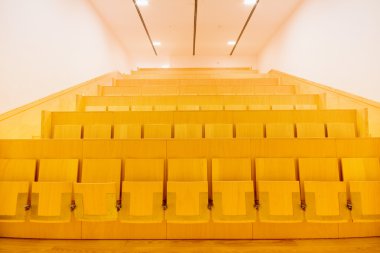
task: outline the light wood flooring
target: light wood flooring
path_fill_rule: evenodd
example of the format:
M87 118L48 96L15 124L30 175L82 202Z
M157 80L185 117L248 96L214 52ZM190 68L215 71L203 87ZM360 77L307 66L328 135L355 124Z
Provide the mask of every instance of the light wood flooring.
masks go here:
M24 239L10 239L0 238L0 253L15 253L43 253L114 253L118 252L127 253L154 253L158 252L169 253L173 252L190 253L211 253L216 252L227 253L231 252L237 253L256 252L265 253L269 252L282 253L302 252L319 253L339 252L350 253L367 253L380 252L380 237L375 238L341 239L296 240L46 240Z

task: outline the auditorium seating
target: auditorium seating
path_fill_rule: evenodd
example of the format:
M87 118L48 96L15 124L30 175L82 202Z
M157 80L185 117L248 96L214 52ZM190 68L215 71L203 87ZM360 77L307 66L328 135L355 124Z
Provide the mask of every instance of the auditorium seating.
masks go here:
M338 160L335 158L303 158L299 160L299 171L301 190L301 198L305 205L305 217L307 221L314 222L329 222L333 221L338 222L347 222L349 218L349 211L346 207L347 201L346 186L340 179L340 173L338 165Z
M74 186L75 199L76 207L74 211L75 217L79 220L90 221L117 220L117 204L120 199L121 165L121 161L118 159L84 159L83 161L81 177L79 183L75 183Z
M317 91L314 85L305 87L300 81L269 74L260 74L248 68L227 69L140 69L106 83L96 83L96 94L74 96L74 111L49 109L42 112L41 123L41 135L32 139L0 140L0 236L29 238L118 239L218 239L337 238L380 236L380 139L371 137L368 127L369 114L355 106L341 107L329 101L330 97ZM33 230L39 231L35 236Z
M174 127L174 138L186 139L190 139L194 138L197 139L202 138L203 134L202 125L200 124L175 124Z
M247 110L249 105L251 105L251 109L255 109L254 105L263 106L267 106L262 109L276 109L276 106L285 107L292 110L294 108L298 110L317 109L321 107L321 101L322 97L320 95L308 94L282 95L269 94L267 95L203 95L199 96L179 95L152 95L150 96L145 94L144 96L133 96L129 95L125 96L77 96L77 111L87 111L88 107L100 106L104 109L98 111L130 111L132 106L137 105L141 105L154 106L156 110L161 108L163 109L175 111L175 106L179 111L184 105L184 108L191 107L191 105L205 106L212 105L224 106L224 110Z
M212 218L214 222L234 222L238 221L243 222L251 222L256 220L256 210L254 207L255 200L254 191L254 187L251 174L251 159L212 159L212 195L213 199Z
M51 121L44 122L49 126L45 129L54 129L54 133L48 132L42 132L43 137L63 138L65 134L72 138L79 137L80 126L84 127L84 138L111 138L111 127L120 124L142 124L143 129L147 126L148 132L159 127L163 131L164 123L167 127L165 138L170 138L172 134L168 134L168 130L169 126L173 127L176 124L203 124L207 133L206 127L211 130L211 125L220 124L228 125L233 128L240 124L264 124L266 129L266 137L271 138L284 138L295 137L296 129L298 124L300 131L300 137L304 137L302 131L312 131L309 133L304 133L313 137L318 137L323 138L322 129L326 126L328 133L328 137L343 138L343 137L352 138L357 137L355 128L359 127L359 123L357 120L357 112L354 110L292 110L278 111L274 110L238 111L145 111L81 112L44 112L51 114ZM338 133L343 136L336 136L340 128L345 133ZM69 130L64 130L66 125ZM76 126L73 131L73 125ZM336 121L340 121L339 125Z
M256 170L257 192L259 207L259 220L263 222L299 222L303 221L303 212L301 208L301 201L299 181L295 165L295 160L292 158L255 158Z
M122 186L122 194L121 209L119 212L119 219L121 222L142 223L162 222L164 218L164 211L162 207L163 203L164 175L164 159L125 159L124 179Z
M297 138L325 138L325 125L321 123L297 123L296 126L297 134Z
M31 211L31 216L30 220L36 222L71 222L71 206L73 202L73 183L77 182L78 168L78 159L41 159L39 163L38 180L32 184Z
M0 194L2 203L0 206L0 221L25 221L26 217L26 210L30 208L30 190L31 184L34 180L35 177L36 161L32 159L0 159Z
M113 138L116 139L141 139L141 125L139 124L116 124L118 125L114 125L114 133Z
M72 125L67 124L63 125L55 125L54 128L53 137L56 139L80 139L82 135L81 133L82 131L82 126L80 125Z
M259 123L253 123L251 124L247 123L249 124L237 124L235 125L236 133L236 138L264 138L264 125Z
M352 219L355 221L376 221L380 220L380 209L378 204L380 200L380 175L379 158L342 158L343 178L347 185L349 192L349 199L352 206Z
M167 200L166 221L169 223L191 223L208 222L210 218L210 213L208 209L209 203L208 193L207 162L205 159L168 159Z

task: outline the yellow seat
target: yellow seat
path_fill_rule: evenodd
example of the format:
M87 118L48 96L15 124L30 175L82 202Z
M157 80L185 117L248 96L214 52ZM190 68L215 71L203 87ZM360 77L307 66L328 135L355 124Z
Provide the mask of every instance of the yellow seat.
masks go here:
M28 204L29 187L30 183L28 182L18 182L0 181L0 195L2 198L2 203L0 206L0 221L9 221L13 222L20 221L25 221L25 208Z
M272 105L271 108L273 110L292 110L294 109L294 105L284 105L281 104L277 105Z
M73 189L73 182L33 182L32 186L31 213L30 221L35 222L47 222L51 223L62 222L71 222L71 209Z
M305 217L308 222L347 222L349 218L349 212L346 206L347 202L346 186L344 182L340 182L338 162L336 158L299 158L299 172L301 184L301 191L302 200L305 201L306 205Z
M296 174L295 161L291 158L256 158L255 162L256 166L257 195L260 206L259 207L259 220L263 222L301 222L303 219L303 212L300 206L301 202L300 197L300 189Z
M177 106L175 105L155 105L154 108L155 111L175 111L177 110Z
M294 159L290 158L255 158L256 176L256 180L267 181L292 181L297 180L296 174L295 163Z
M200 108L200 110L207 111L216 111L223 110L223 105L201 105Z
M265 105L256 104L252 105L248 105L248 110L270 110L271 108L271 106L269 105Z
M169 139L171 138L172 126L168 124L147 124L145 125L144 126L144 138L147 139L161 139L159 138L165 139Z
M247 106L245 105L226 105L224 106L225 110L236 111L242 111L247 110Z
M202 128L202 124L175 124L174 127L174 138L185 139L193 139L202 138L203 134Z
M380 167L378 158L342 158L343 179L349 185L349 199L352 204L352 217L354 221L380 221L380 210L379 206L380 200Z
M177 108L178 111L198 111L200 110L200 106L198 105L178 105Z
M113 183L78 183L74 184L74 188L75 198L76 207L74 211L74 214L77 220L86 221L112 221L117 220L117 210L116 206L117 202L117 195L115 191L116 183L112 182Z
M236 138L264 138L264 125L260 123L254 123L250 124L237 124L235 125L236 131Z
M251 159L212 159L212 192L213 199L212 218L214 222L251 222L256 220L256 211L254 207L255 202L254 191L254 186L251 174Z
M205 124L205 138L233 138L233 125L231 124Z
M131 111L153 111L153 106L149 105L132 105L131 107Z
M207 159L168 159L168 171L167 194L167 208L165 216L168 223L197 223L208 222L210 217L210 213L208 209L208 192L207 169Z
M297 123L296 126L297 134L297 138L325 138L325 125L322 123Z
M290 123L267 123L266 126L266 137L269 138L294 138L294 125Z
M356 137L356 133L355 124L353 123L327 123L327 134L329 138L354 138Z
M91 112L100 111L105 111L107 110L107 106L86 106L85 109L85 111Z
M84 128L83 138L86 139L110 139L111 137L111 125L105 124L95 124L93 125L85 125Z
M80 125L56 125L54 126L53 137L55 139L81 139L82 126Z
M378 158L341 158L342 165L343 177L344 181L348 182L353 181L380 181L380 167Z
M141 139L141 125L139 124L118 124L114 125L114 139Z
M380 181L349 181L350 192L350 196L352 204L352 217L354 221L370 221L379 222L380 218Z
M128 105L124 105L126 106L109 106L107 107L108 111L130 111L130 106Z
M31 159L0 159L0 195L2 199L0 207L0 220L10 222L25 221L25 214L26 216L25 208L29 203L29 193L30 183L34 181L35 175L36 161Z
M78 164L78 159L41 159L39 166L38 178L38 182L77 182Z
M120 198L121 161L118 159L84 159L83 162L81 179L80 183L75 183L74 188L76 208L74 212L76 219L86 221L109 221L117 219L117 210L116 205Z
M318 109L317 105L311 104L304 104L306 105L301 104L299 105L295 105L295 109L298 110L316 110Z
M164 212L162 207L163 199L164 162L164 159L127 159L125 162L125 178L122 187L122 207L119 213L119 219L122 222L137 223L153 223L162 222L164 218Z
M78 165L78 159L41 159L38 174L38 182L34 182L32 185L31 208L31 216L30 220L33 222L70 222L71 218L71 206L73 198L73 183L77 181Z

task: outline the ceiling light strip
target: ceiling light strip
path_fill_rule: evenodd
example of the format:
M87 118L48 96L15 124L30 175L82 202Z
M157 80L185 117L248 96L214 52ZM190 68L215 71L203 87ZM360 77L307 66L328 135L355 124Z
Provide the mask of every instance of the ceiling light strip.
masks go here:
M197 23L197 14L198 4L198 0L195 0L194 18L194 22L193 37L193 57L195 54L196 43L196 39Z
M154 45L149 33L149 32L143 18L139 8L137 4L136 5L136 0L132 0L134 4L139 16L144 28L149 40L155 54L157 57L157 52Z
M256 8L259 3L259 0L258 0L254 6L253 7L244 25L244 26L241 31L237 40L236 41L236 42L230 53L230 56L232 56L234 52L234 51L238 44L246 28L246 27L248 24Z

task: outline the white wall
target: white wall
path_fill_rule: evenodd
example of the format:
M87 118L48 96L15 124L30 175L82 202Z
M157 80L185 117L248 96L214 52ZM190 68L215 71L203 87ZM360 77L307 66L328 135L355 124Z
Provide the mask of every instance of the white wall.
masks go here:
M0 0L0 113L17 107L82 82L111 71L118 70L128 72L129 64L125 51L114 35L107 28L87 0Z
M135 57L131 53L131 59L133 63L134 68L153 67L159 68L164 65L168 65L173 68L189 68L200 67L198 68L207 67L219 68L234 67L251 67L256 68L256 58L252 56L162 56L144 57L140 55Z
M299 76L317 82L343 90L374 100L380 101L380 0L305 0L294 13L265 46L258 56L258 66L261 71L267 71L271 69L275 69Z

